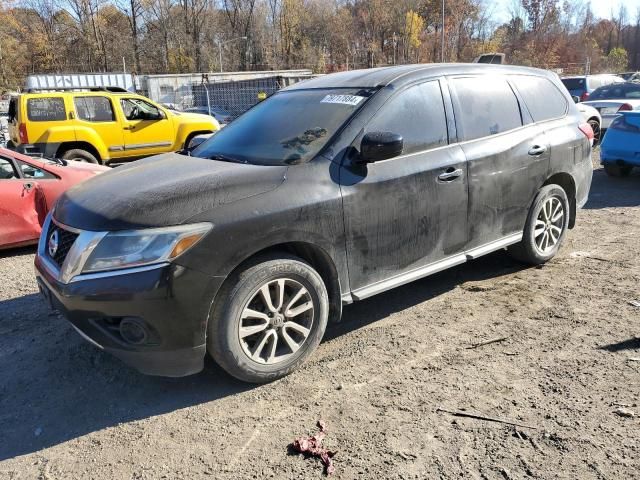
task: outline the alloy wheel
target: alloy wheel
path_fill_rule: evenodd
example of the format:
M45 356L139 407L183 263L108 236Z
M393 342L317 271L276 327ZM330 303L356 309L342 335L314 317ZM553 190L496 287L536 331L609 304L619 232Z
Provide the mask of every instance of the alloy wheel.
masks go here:
M315 307L313 298L307 288L297 281L290 278L280 278L263 283L252 295L242 311L238 329L238 333L243 352L252 360L258 363L271 365L285 361L297 352L308 339L313 324Z
M565 221L565 213L563 204L559 198L552 196L547 199L543 204L538 214L534 229L534 239L537 250L543 255L549 254L557 245L562 235Z

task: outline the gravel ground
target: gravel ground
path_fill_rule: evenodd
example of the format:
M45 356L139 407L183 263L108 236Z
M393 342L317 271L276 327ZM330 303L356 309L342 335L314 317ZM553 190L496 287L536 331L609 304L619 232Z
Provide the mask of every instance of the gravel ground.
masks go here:
M624 179L610 179L598 168L588 204L556 259L540 268L526 268L497 253L345 308L343 323L332 327L310 362L290 376L266 386L249 386L233 380L209 361L201 374L181 379L144 377L83 341L61 317L49 313L37 290L32 271L33 249L5 252L0 258L0 479L165 479L323 478L319 461L293 454L287 446L297 436L316 432L316 420L323 419L328 425L327 447L337 450L335 478L640 479L640 361L639 309L628 302L640 298L638 258L640 254L640 174ZM517 427L438 412L439 407L514 420L529 427ZM469 345L500 337L507 340L470 349ZM615 412L622 406L637 416L625 417Z

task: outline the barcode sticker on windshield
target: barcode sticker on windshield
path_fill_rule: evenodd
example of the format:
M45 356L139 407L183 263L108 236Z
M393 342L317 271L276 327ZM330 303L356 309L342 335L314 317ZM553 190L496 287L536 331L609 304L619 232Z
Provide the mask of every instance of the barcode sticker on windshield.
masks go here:
M321 104L322 103L345 104L354 106L359 104L364 98L364 97L352 95L339 95L331 94L326 96L321 100Z

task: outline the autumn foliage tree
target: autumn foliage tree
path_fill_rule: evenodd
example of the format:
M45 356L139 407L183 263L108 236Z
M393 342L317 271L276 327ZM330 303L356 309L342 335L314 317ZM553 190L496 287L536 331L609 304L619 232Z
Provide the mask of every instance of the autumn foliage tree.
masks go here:
M505 52L509 63L551 68L570 73L590 71L612 71L640 68L640 12L630 12L623 6L609 19L599 19L594 16L589 3L582 0L514 0L508 20L497 23L494 3L489 0L446 0L444 26L442 20L442 0L4 0L0 5L0 83L2 88L18 88L29 73L70 72L133 71L137 73L175 73L226 70L264 70L286 68L309 68L319 73L392 64L439 61L443 53L446 62L470 61L482 52ZM440 38L444 29L444 46Z

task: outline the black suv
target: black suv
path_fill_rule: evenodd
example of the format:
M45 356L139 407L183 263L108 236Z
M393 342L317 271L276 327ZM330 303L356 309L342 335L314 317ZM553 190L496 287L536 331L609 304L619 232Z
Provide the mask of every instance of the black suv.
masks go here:
M555 74L535 69L475 64L433 65L391 67L339 73L309 80L283 90L259 104L192 151L157 156L123 166L85 182L64 194L45 223L35 262L42 292L85 338L146 374L182 376L201 370L207 350L227 372L248 382L263 382L283 376L302 363L320 343L328 321L340 319L342 306L506 247L515 258L533 264L545 263L557 253L566 233L575 224L576 210L586 202L592 177L591 150L592 133Z

